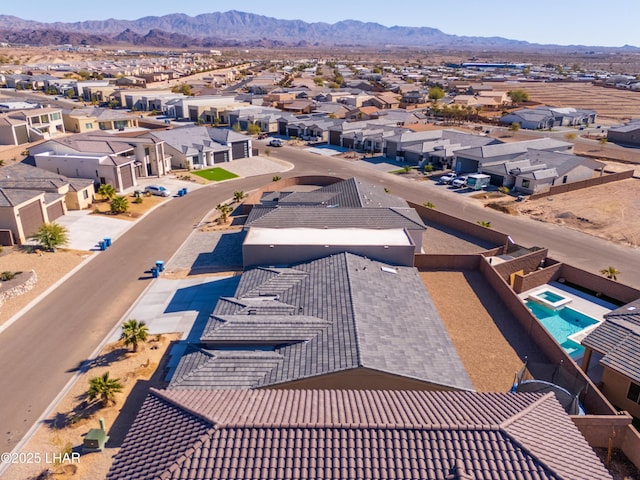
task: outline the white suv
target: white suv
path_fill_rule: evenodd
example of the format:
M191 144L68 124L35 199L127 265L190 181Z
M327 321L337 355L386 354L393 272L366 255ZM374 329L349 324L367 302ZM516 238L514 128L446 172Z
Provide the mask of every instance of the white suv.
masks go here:
M171 193L169 190L162 186L154 185L149 185L145 187L144 191L158 196L167 197L171 195Z
M455 188L461 188L466 186L466 184L468 176L464 175L460 176L453 180L452 185Z

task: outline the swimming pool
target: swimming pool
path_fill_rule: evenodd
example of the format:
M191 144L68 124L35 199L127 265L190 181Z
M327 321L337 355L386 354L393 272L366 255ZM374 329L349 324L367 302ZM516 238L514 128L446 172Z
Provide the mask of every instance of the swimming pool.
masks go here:
M559 308L571 302L571 298L566 297L556 292L549 290L539 290L529 294L528 299L536 302L548 308L554 310Z
M581 355L584 351L584 347L570 338L572 336L591 326L598 324L599 321L582 313L568 307L564 307L557 310L552 310L543 306L532 300L527 300L526 305L545 328L570 356L575 357Z

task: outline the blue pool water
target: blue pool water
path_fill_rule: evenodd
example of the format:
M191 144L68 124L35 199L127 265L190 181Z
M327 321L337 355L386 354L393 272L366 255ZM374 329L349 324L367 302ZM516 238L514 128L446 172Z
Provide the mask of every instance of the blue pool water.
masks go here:
M566 298L562 296L551 291L548 290L536 295L546 300L551 303L555 303L565 299Z
M527 301L526 305L545 328L564 349L567 353L573 357L578 356L584 352L584 347L568 338L569 336L599 322L595 319L568 307L564 307L558 310L554 311L544 307L533 301Z

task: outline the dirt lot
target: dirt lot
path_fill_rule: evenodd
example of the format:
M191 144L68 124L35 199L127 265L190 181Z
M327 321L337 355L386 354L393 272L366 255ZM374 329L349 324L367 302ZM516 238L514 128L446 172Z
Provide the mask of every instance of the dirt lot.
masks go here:
M479 199L484 203L497 203L515 210L519 213L540 221L558 224L618 243L634 247L640 246L640 218L637 214L640 203L640 179L632 178L625 180L539 199L517 202L511 197Z
M55 475L45 478L66 479L95 479L104 478L124 438L150 387L163 387L165 353L174 341L179 339L182 334L168 334L161 336L152 335L145 345L139 347L138 352L132 354L118 343L107 345L87 372L83 374L57 406L55 411L38 429L22 450L22 452L40 453L41 457L53 459L53 455L70 449L74 452L81 452L82 437L92 428L99 428L99 418L104 418L110 439L104 452L83 454L76 462L50 464L13 465L3 476L3 480L18 480L33 479L48 469ZM89 379L103 374L108 371L111 378L119 378L124 388L116 397L116 404L100 409L92 402L85 402Z
M35 270L37 277L37 282L33 289L20 296L8 300L0 309L0 325L1 325L38 296L81 262L93 254L85 251L59 250L54 253L50 252L28 253L17 248L3 247L3 251L0 255L0 271L9 271L13 272Z
M640 116L640 92L631 91L595 86L589 83L535 82L523 82L516 85L503 83L490 83L495 90L507 91L516 88L525 90L532 101L558 107L571 107L594 110L598 113L598 118L602 119L604 123L620 123L624 120ZM609 119L613 122L605 122Z

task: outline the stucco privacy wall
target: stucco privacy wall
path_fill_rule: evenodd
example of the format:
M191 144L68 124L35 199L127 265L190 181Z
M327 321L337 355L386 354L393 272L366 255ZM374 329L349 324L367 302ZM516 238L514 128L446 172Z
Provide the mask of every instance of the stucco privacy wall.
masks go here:
M535 343L551 364L562 364L566 372L574 378L577 383L587 385L586 391L584 391L581 400L589 412L600 415L608 415L615 414L616 410L595 386L582 370L570 359L566 353L528 309L522 301L488 262L479 262L480 270L489 285L494 289L506 306L528 335Z
M509 236L500 232L444 213L412 202L407 202L410 207L414 208L422 219L426 222L433 222L470 235L480 239L491 243L495 245L504 245L504 250L500 253L505 253L509 240Z

